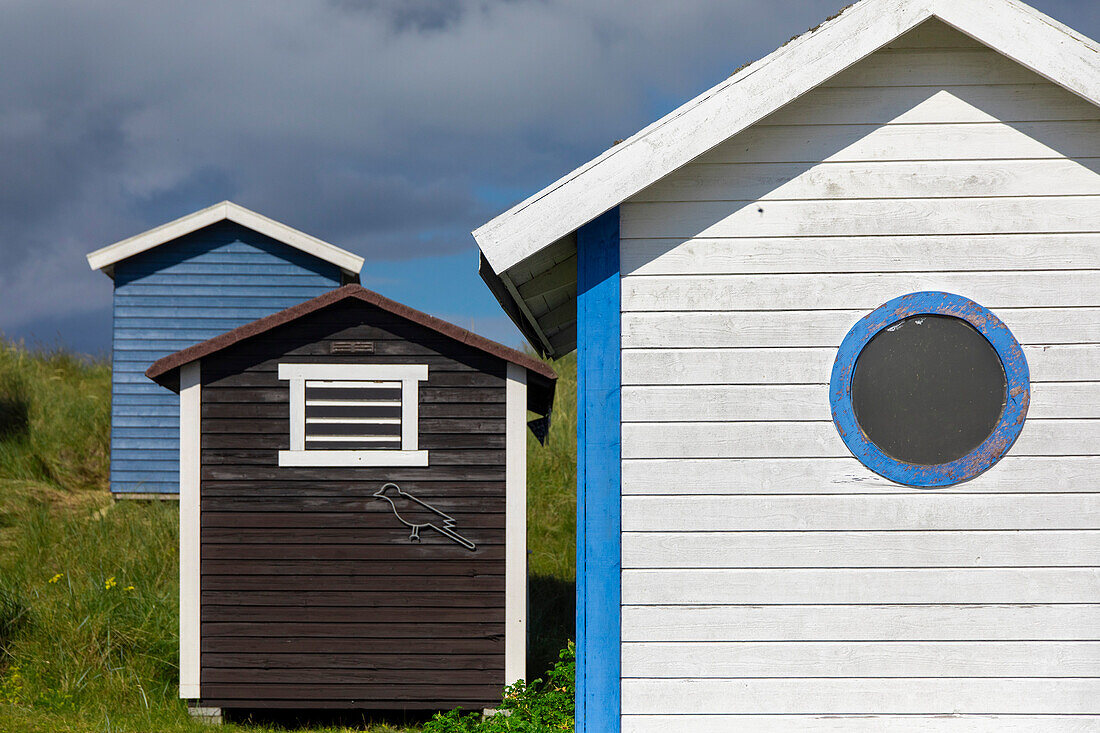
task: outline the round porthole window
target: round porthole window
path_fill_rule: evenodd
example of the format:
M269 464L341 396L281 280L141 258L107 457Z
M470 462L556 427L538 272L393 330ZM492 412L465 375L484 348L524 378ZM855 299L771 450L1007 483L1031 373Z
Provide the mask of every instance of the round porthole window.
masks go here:
M861 319L845 337L834 363L831 381L832 414L837 430L852 454L871 470L899 484L924 487L952 485L974 478L996 463L1009 450L1022 430L1029 403L1029 372L1024 353L1007 327L991 312L969 299L946 293L922 291L892 300Z

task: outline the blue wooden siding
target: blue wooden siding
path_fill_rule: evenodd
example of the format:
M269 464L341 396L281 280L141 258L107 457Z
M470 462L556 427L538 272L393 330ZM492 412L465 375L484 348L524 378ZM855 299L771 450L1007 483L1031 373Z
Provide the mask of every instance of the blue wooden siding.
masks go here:
M178 395L146 379L143 372L157 359L241 325L315 297L341 284L341 270L336 266L231 222L221 222L115 264L114 270L111 489L115 492L178 494Z
M578 269L577 331L578 335L577 557L576 670L576 733L616 733L620 730L621 544L621 302L619 209L613 209L577 231Z

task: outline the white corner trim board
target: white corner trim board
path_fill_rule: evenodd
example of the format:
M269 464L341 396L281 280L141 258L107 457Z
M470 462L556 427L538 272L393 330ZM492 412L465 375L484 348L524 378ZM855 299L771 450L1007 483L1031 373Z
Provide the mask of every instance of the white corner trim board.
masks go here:
M836 17L749 66L474 231L474 236L491 267L499 274L541 250L802 95L931 18L937 18L1093 104L1100 105L1100 45L1017 0L862 0Z
M115 263L223 220L228 220L300 250L339 267L349 274L358 275L365 259L340 248L231 202L224 201L142 233L99 249L86 256L92 270L110 270Z
M428 365L328 364L279 364L278 372L279 380L289 380L289 450L280 450L278 457L279 465L293 467L318 466L348 467L355 466L382 466L427 467L429 458L427 452L418 448L418 425L419 383L428 379ZM308 442L321 437L310 438L307 429L307 405L343 406L340 401L306 402L306 386L311 388L330 387L368 391L381 388L392 389L400 388L400 436L371 434L371 427L397 422L397 418L317 418L316 422L339 422L360 424L363 429L354 436L324 438L326 442L354 441L400 442L399 448L387 449L309 449ZM369 409L381 406L396 407L396 402L343 402Z
M506 502L505 683L511 684L526 677L527 608L526 487L526 437L527 369L509 362L507 369L506 398Z
M199 699L200 695L200 510L201 378L201 366L198 360L182 366L180 370L180 454L179 471L180 565L179 668L180 674L179 693L180 699Z

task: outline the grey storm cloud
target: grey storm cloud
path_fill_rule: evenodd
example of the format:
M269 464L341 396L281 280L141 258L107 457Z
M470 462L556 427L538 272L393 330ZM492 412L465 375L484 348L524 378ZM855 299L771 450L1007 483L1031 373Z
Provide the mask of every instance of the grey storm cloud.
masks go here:
M0 330L15 335L40 323L73 329L109 306L110 288L84 263L84 253L227 197L372 259L394 259L450 254L471 248L469 231L509 204L547 183L778 45L835 12L845 0L252 0L151 3L98 0L6 0L0 20ZM1093 36L1100 35L1100 3L1068 0L1035 0L1039 7Z

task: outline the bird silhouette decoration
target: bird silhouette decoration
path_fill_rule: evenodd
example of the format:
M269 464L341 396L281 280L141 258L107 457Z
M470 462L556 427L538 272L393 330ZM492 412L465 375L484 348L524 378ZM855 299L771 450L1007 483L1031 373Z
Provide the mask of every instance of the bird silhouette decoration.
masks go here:
M456 523L454 519L414 496L402 490L395 483L387 483L372 496L389 502L397 519L411 529L409 541L420 542L420 529L430 528L472 551L476 550L477 545L453 530Z

